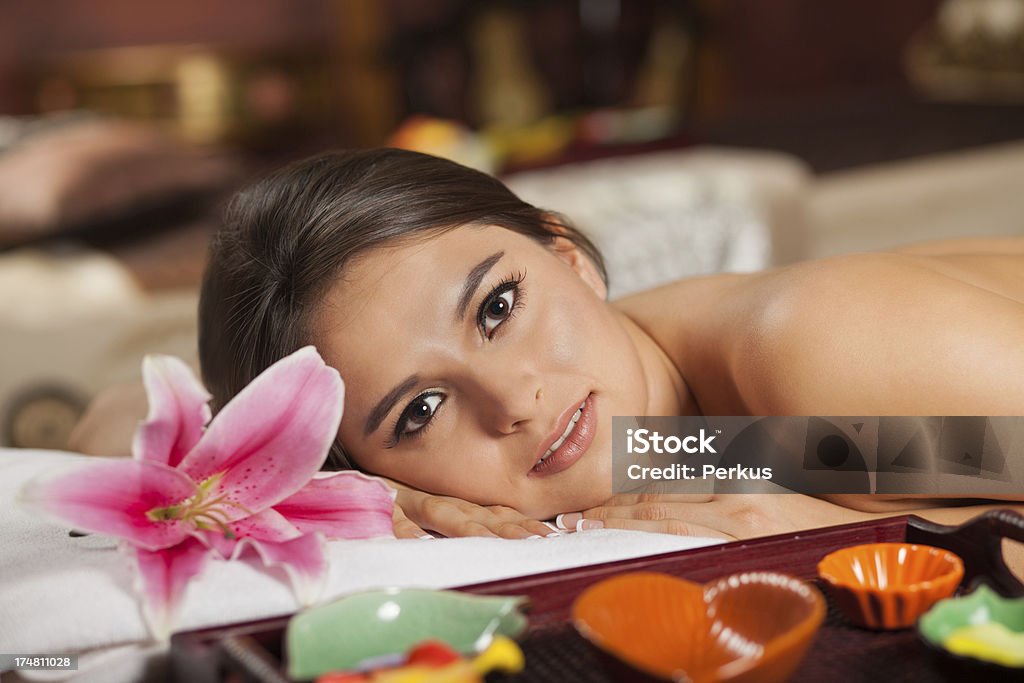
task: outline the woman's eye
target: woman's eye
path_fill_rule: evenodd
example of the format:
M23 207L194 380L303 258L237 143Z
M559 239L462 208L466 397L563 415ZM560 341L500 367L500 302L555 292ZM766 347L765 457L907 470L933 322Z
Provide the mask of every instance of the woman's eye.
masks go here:
M509 317L514 306L515 302L516 292L516 288L511 288L493 297L486 305L484 309L481 322L485 333L489 338L494 330Z
M429 394L418 397L409 405L404 413L399 432L404 435L415 433L424 427L431 420L439 406L444 401L444 396L440 394Z

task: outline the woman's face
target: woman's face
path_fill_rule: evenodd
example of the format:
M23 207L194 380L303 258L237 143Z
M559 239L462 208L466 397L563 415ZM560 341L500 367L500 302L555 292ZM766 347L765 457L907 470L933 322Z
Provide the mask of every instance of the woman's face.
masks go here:
M369 252L350 264L329 293L318 321L317 345L327 361L338 369L346 383L346 404L340 432L346 451L364 469L432 493L454 496L481 504L503 504L540 518L601 503L611 495L611 416L646 414L647 388L637 351L620 315L604 301L604 288L591 263L563 237L550 247L499 226L468 226Z

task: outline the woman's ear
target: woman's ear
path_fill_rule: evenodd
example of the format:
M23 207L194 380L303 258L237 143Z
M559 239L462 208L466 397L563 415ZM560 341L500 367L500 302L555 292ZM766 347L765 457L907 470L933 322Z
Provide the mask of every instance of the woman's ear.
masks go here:
M567 232L564 227L554 222L550 227L557 235L549 246L550 250L559 258L570 266L577 275L603 300L607 299L608 292L607 287L598 269L591 259L575 244L563 235Z

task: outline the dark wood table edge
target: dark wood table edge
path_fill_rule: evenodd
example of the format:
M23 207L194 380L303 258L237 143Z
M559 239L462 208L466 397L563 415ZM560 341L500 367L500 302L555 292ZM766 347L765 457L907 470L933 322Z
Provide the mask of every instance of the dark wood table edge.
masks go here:
M767 571L785 573L807 581L817 578L817 563L826 555L841 548L867 543L917 542L967 553L964 586L974 577L987 571L1006 571L998 546L1002 537L1021 539L1024 518L1010 511L992 511L955 528L937 525L914 515L904 515L719 544L453 587L452 589L482 595L523 595L529 599L530 632L567 623L571 618L571 606L576 597L589 586L618 573L642 571L661 572L702 583L743 571ZM268 655L269 650L279 646L291 614L276 617L202 629L175 634L170 641L173 679L201 683L218 680L216 673L227 660L231 667L244 673L243 680L288 682L275 658ZM1015 579L1011 583L1003 587L1013 593Z

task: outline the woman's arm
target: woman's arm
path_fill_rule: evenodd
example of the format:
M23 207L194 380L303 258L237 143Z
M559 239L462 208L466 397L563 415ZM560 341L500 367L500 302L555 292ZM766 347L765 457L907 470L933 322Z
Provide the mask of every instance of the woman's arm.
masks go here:
M773 493L769 494L716 494L704 502L693 502L688 496L667 494L619 495L603 505L564 518L569 524L582 520L601 521L581 528L614 528L635 529L687 535L702 535L692 533L688 526L709 528L735 539L741 539L892 517L895 511L865 511L853 509L813 497L800 494ZM1024 504L986 503L960 506L923 506L898 510L900 514L912 513L940 524L955 525L966 521L985 511L996 509L1009 509L1024 513Z
M823 494L815 497L855 510L870 512L894 513L931 508L955 507L956 501L965 505L991 501L1004 501L1012 503L1024 503L1024 493L1012 495L993 494L981 500L931 494Z
M910 245L892 250L898 253L921 255L952 255L975 254L1024 254L1024 237L1002 237L1000 238L976 238L937 240Z
M805 495L779 493L775 494L716 494L697 502L689 495L657 494L627 494L615 496L607 503L566 519L571 523L579 519L601 522L597 525L584 523L577 528L610 528L631 529L683 535L699 535L743 539L881 518L889 514L858 511Z
M130 456L133 434L139 422L145 418L147 409L147 396L143 384L139 382L112 386L99 393L90 403L70 435L67 446L68 450L89 455L112 456Z

